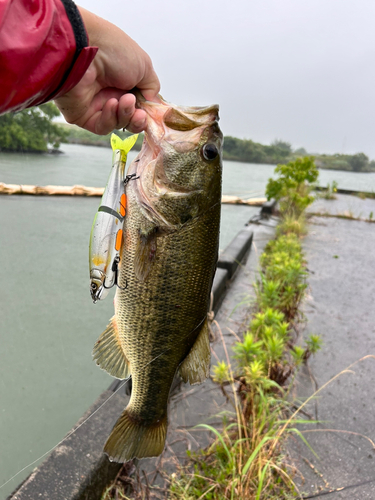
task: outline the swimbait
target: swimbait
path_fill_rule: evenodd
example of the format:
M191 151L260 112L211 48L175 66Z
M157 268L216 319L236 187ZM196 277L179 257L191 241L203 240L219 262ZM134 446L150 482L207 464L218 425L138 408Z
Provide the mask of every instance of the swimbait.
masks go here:
M137 140L138 134L127 137L123 140L113 133L110 140L113 151L113 164L105 190L102 197L100 206L95 216L90 236L89 253L90 277L90 292L94 303L105 298L112 287L118 284L118 277L121 249L123 241L123 224L126 213L126 202L125 185L132 177L125 177L125 170L127 155Z

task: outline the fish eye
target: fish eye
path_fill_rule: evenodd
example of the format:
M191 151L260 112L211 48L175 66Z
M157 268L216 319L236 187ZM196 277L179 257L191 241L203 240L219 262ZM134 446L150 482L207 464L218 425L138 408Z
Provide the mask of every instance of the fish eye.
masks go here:
M96 292L98 288L97 284L95 283L91 283L91 290L94 292Z
M202 151L203 157L207 160L211 161L215 159L219 154L219 152L215 144L211 143L207 143L202 147Z

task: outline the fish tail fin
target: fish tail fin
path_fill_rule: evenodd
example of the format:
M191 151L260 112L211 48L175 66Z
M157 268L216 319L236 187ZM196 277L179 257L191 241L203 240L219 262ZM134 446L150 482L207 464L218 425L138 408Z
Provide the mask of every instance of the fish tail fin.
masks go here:
M111 375L119 379L125 379L129 377L131 373L129 362L121 345L115 316L111 318L110 323L94 345L93 354L93 358L98 366L109 373Z
M121 139L120 137L113 133L112 132L111 139L111 144L113 151L120 150L121 152L121 161L126 162L127 155L132 148L136 142L139 134L135 134L127 137L125 139Z
M116 423L104 447L104 452L108 455L110 460L121 463L136 458L141 458L157 456L161 454L164 448L167 428L167 415L154 424L148 425L141 424L130 415L129 411L126 408Z

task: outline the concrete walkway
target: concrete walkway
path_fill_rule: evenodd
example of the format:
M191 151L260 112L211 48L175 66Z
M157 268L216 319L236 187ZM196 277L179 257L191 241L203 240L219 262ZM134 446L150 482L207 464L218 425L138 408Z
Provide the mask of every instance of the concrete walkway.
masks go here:
M315 417L317 411L320 424L306 427L314 432L304 434L319 458L315 457L298 439L290 444L295 463L306 481L298 480L301 489L311 497L319 491L336 490L330 494L313 496L318 499L375 500L375 273L375 224L365 222L323 217L313 217L309 227L309 234L303 241L309 272L310 293L305 304L305 312L307 319L307 333L321 334L324 342L323 348L310 360L308 369L303 370L297 381L296 394L300 400L314 392L316 386L321 387L343 370L358 361L351 369L353 373L346 373L330 383L327 388L320 392L316 400L304 409ZM375 214L375 200L363 200L350 196L338 196L336 201L318 200L311 208L311 212L341 213L346 210L354 211L356 216L367 216L372 210ZM370 354L374 357L359 361Z

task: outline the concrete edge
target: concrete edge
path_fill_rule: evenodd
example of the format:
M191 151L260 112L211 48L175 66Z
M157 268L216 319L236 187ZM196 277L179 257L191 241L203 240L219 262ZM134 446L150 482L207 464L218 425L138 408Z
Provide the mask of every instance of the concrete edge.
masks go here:
M370 198L374 198L375 194L375 192L353 190L341 188L337 188L335 192L339 194L354 195L358 196L361 195L365 195L365 196ZM315 186L314 189L316 191L327 191L327 187L321 186Z
M246 227L246 228L240 231L237 235L221 254L218 261L217 267L220 269L226 269L228 273L228 278L231 279L234 275L240 264L247 254L251 247L253 236L253 232L250 227Z

